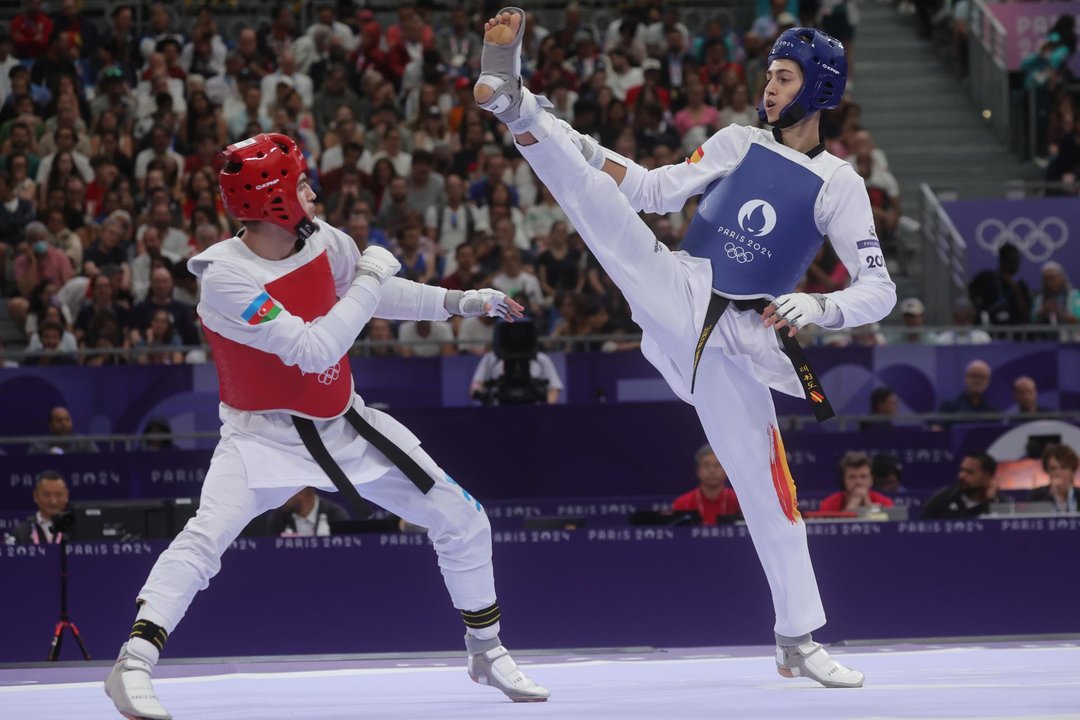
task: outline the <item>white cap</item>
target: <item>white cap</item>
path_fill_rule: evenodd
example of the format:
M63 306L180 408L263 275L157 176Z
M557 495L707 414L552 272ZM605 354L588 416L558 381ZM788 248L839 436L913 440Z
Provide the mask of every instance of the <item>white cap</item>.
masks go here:
M902 315L921 315L925 314L925 308L923 302L919 299L915 297L910 297L900 301L899 307Z
M661 62L655 58L647 57L641 61L641 69L643 73L652 70L661 71Z

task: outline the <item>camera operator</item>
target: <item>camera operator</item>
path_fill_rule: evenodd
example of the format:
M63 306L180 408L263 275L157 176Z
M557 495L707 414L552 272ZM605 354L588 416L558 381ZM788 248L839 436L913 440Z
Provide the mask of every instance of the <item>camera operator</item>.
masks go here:
M60 542L62 535L68 540L72 540L71 532L74 516L66 511L69 499L68 488L62 476L55 471L47 470L39 474L34 488L33 499L38 508L38 512L16 527L6 538L8 544L51 544Z
M474 374L470 387L471 396L485 405L530 404L557 404L563 385L553 362L547 354L538 351L537 331L534 323L527 321L518 321L514 323L499 323L495 328L493 349L482 356Z

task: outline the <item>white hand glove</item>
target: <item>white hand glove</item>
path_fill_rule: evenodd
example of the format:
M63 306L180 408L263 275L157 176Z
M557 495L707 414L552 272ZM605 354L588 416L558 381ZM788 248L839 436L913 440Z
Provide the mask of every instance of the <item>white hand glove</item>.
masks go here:
M503 293L493 289L487 288L485 289L464 291L460 300L457 314L466 317L475 317L483 315L490 317L495 317L505 320L510 319L510 309L507 296ZM485 313L484 309L485 305L491 305Z
M820 294L790 293L779 297L773 302L777 307L777 313L783 318L787 320L789 324L799 328L812 324L819 324L824 317L825 311L826 298Z
M356 266L357 276L368 275L375 277L381 284L391 277L395 276L401 269L400 263L391 252L382 247L373 245L364 250Z

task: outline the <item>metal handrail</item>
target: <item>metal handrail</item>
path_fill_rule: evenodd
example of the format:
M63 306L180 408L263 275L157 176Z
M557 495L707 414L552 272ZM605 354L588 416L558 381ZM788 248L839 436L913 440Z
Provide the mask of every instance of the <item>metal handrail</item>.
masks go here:
M918 340L901 339L900 344L921 343L945 331L966 333L979 329L989 334L993 340L1012 341L1027 341L1034 337L1040 340L1049 340L1056 334L1056 342L1071 342L1080 340L1080 325L1038 325L1034 324L1012 325L968 326L941 324L911 327L900 324L884 324L880 328L887 336L918 335ZM0 360L33 358L119 356L127 358L144 355L178 352L184 354L194 351L209 352L211 346L199 344L176 346L142 346L130 348L80 348L73 352L34 350L0 350ZM546 336L539 338L540 348L545 351L552 346L579 346L588 343L632 343L641 341L641 334L614 334L610 335ZM365 351L382 348L419 347L440 346L450 344L455 346L486 345L484 340L455 340L448 342L438 340L386 341L359 341L352 346L349 356L362 357ZM854 327L841 330L822 330L817 338L825 338L838 334L850 334Z

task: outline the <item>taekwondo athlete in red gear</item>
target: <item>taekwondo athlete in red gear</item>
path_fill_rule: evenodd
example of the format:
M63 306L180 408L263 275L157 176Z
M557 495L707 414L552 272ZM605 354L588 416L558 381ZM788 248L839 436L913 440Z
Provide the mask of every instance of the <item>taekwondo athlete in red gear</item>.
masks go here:
M837 662L810 635L826 621L769 388L824 404L825 395L807 363L792 361L797 353L777 332L790 336L809 323L831 328L858 326L884 318L895 304L895 287L888 274L875 233L871 208L861 179L850 165L826 152L818 131L819 111L839 105L847 76L843 45L818 30L797 27L780 35L769 57L768 82L759 112L772 131L731 125L712 136L686 162L649 171L578 133L542 109L551 104L521 86L518 56L525 12L509 7L486 24L484 55L473 97L512 130L521 153L558 202L613 281L622 290L643 333L642 351L680 397L695 407L710 444L729 475L770 586L775 612L776 667L782 676L807 676L828 687L861 687L864 675ZM822 296L792 292L826 237L854 280L849 288ZM637 214L681 211L687 199L702 195L682 249L674 253L658 241Z
M522 308L497 290L451 291L398 278L399 262L384 248L370 247L361 254L350 237L313 216L315 194L306 181L306 166L293 140L281 134L263 134L227 147L219 180L226 209L246 226L237 236L213 246L189 260L189 267L202 283L199 313L219 373L222 432L203 486L199 511L158 559L137 598L139 608L134 628L104 686L119 711L129 718L170 719L154 691L150 677L165 641L183 617L196 593L219 571L222 554L253 517L280 505L302 487L358 489L357 503L374 503L429 531L447 589L467 628L468 673L476 682L497 687L515 701L545 700L550 693L523 675L499 640L499 611L493 581L490 526L480 504L452 480L421 447L418 439L391 416L366 406L354 389L347 351L370 318L444 321L452 315L520 317Z

